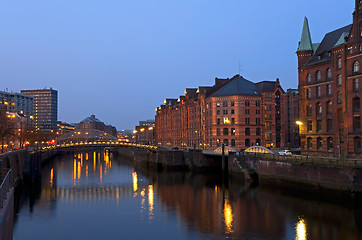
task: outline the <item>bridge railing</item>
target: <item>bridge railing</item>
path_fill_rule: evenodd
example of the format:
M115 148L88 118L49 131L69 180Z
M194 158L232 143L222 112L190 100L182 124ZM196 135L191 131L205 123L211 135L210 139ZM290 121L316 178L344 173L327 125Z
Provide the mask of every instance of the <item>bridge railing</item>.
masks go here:
M108 142L102 141L104 142L98 141L100 142L95 141L93 142L83 142L69 143L65 143L48 146L42 148L42 150L46 151L49 150L61 148L77 147L96 146L117 146L134 147L147 149L152 150L157 150L158 147L156 146L139 144L133 143L113 142Z
M14 178L12 169L0 169L0 179L1 183L0 188L0 209L3 208L4 203L10 190L14 185Z

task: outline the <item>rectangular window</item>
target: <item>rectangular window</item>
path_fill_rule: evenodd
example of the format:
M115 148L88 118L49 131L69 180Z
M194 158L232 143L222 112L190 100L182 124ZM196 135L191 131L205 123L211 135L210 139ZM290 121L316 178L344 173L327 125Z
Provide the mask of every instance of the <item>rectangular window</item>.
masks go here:
M234 114L235 112L233 108L231 111L231 114Z
M361 128L361 123L359 115L358 117L354 117L353 120L353 128L354 132L360 132Z
M312 131L312 121L310 120L308 121L307 122L307 131L310 132Z
M270 122L266 122L265 125L265 129L267 130L271 130L271 123Z
M306 92L307 95L307 99L311 99L311 89L307 89Z
M217 110L217 115L220 115L220 110Z
M332 95L332 88L331 84L328 84L327 87L327 95L330 96Z
M272 140L272 133L265 133L265 140L270 141Z
M318 125L316 125L317 131L318 132L322 131L322 121L321 120L317 120L316 124Z
M333 132L333 120L331 119L327 119L327 132Z
M259 125L260 125L260 121L261 123L260 118L256 118L256 124Z
M250 118L245 118L245 124L248 125L250 124Z
M231 102L231 106L234 106L234 102Z
M220 125L220 121L221 122L219 117L218 119L217 117L217 125Z
M337 103L340 104L342 103L342 92L340 91L338 92L337 93Z
M235 124L235 118L231 118L231 123L234 124Z

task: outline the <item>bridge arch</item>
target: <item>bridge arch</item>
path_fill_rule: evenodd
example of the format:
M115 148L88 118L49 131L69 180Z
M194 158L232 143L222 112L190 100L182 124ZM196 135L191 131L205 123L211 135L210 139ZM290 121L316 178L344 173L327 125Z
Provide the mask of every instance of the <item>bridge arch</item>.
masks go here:
M255 153L270 154L274 154L274 152L273 152L269 149L265 147L261 146L253 146L248 148L243 152L250 153Z

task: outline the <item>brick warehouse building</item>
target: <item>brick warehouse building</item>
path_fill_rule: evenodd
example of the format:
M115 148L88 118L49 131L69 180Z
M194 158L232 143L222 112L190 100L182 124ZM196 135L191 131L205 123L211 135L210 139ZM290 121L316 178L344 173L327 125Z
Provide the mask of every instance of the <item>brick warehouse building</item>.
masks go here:
M279 80L273 81L266 81L255 83L249 81L238 75L230 79L215 79L215 85L209 87L187 88L182 96L177 99L166 99L163 105L157 108L155 120L156 124L156 144L163 146L172 147L214 149L218 147L223 143L237 150L246 148L253 145L260 145L272 148L277 147L282 147L286 144L283 138L283 129L282 105L285 100L284 92L279 83Z
M300 101L299 103L300 119L303 124L301 128L301 149L304 153L320 155L348 156L352 157L357 156L361 156L361 121L360 106L361 90L359 86L359 80L361 77L361 71L360 64L362 60L362 1L355 0L355 10L353 14L353 24L349 25L326 34L321 43L312 43L307 19L305 19L301 38L297 52L298 60L299 84Z

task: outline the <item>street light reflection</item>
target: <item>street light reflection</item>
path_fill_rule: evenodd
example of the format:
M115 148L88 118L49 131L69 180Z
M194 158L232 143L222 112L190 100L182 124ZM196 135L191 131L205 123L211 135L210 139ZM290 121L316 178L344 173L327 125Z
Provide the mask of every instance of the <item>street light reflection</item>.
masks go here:
M232 230L233 224L233 217L232 208L230 204L228 203L227 199L225 199L224 208L224 217L226 229L225 233L228 234L233 233L233 228Z
M153 218L154 202L154 198L153 185L149 185L148 190L148 195L149 211L149 219L152 220Z
M135 172L132 173L133 183L133 190L135 193L138 189L138 182L137 173Z
M307 239L306 228L306 224L304 219L300 219L296 226L296 238L294 239L299 240L305 240Z

